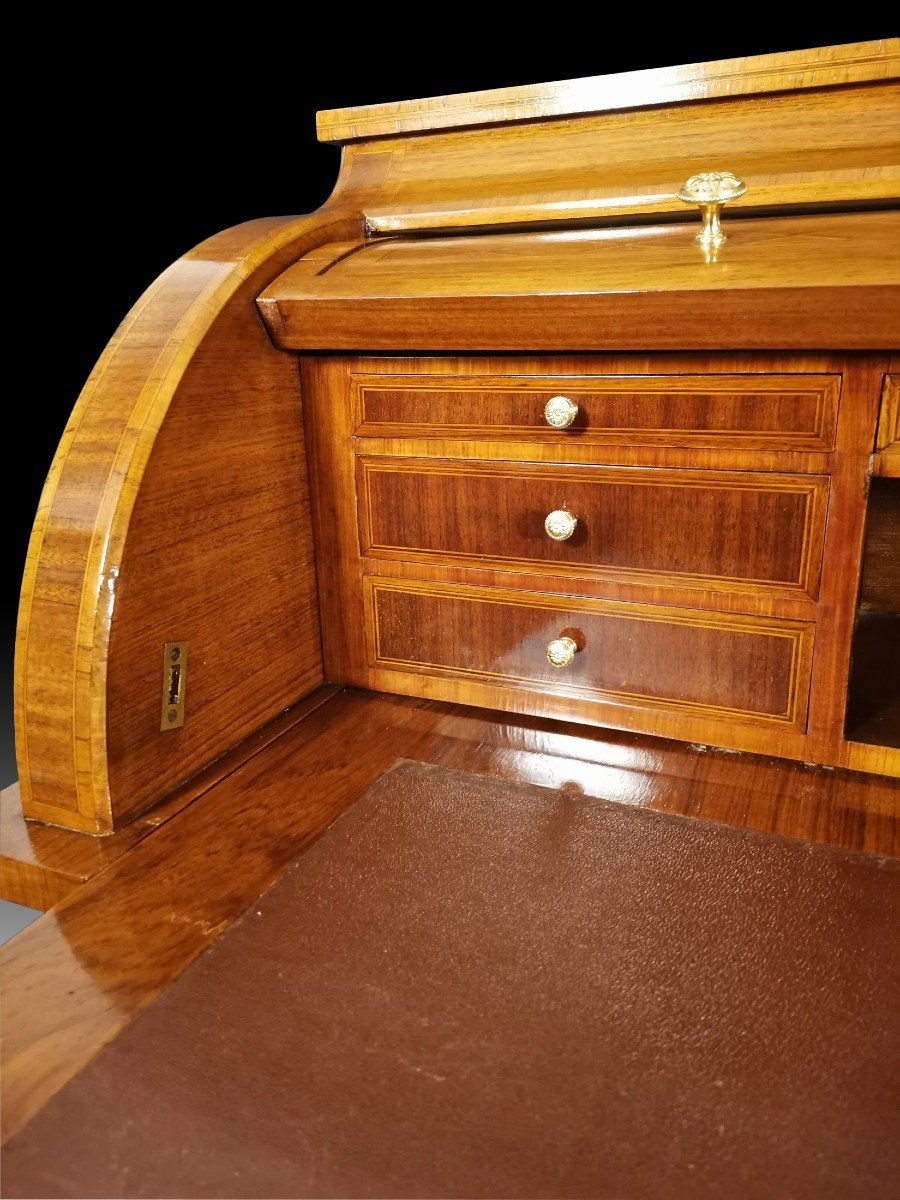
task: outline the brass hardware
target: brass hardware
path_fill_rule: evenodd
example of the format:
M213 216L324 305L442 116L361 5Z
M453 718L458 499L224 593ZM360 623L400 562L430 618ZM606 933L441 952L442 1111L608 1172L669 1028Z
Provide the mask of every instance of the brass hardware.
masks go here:
M577 524L577 518L567 510L555 510L546 517L544 525L546 532L550 538L556 541L564 541L568 539L574 534Z
M743 182L730 172L703 172L688 179L676 196L686 203L693 203L699 206L703 221L702 229L694 240L706 251L714 251L727 239L722 229L720 219L721 210L726 203L745 194L747 189Z
M562 668L571 664L578 649L577 643L571 637L563 636L548 643L546 652L548 661L553 667Z
M572 425L579 412L579 406L567 397L561 395L552 397L546 404L544 410L544 416L547 423L552 427L558 429L565 429Z
M178 728L184 725L187 673L188 641L164 643L163 674L160 730L165 731Z

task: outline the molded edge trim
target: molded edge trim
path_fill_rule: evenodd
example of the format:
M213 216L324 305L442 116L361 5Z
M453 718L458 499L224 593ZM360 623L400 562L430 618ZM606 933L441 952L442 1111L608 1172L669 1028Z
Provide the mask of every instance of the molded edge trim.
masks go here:
M834 87L863 82L876 82L900 77L900 38L775 53L708 62L435 97L321 111L316 115L319 141L342 143L363 139L494 124L542 120L718 98L738 98L762 93Z

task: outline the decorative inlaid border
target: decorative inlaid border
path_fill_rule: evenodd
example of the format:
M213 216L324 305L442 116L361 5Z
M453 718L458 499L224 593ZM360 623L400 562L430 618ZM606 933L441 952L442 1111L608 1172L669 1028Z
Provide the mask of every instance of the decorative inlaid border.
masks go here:
M615 601L471 587L416 580L389 580L367 575L362 582L369 663L376 668L405 670L427 675L460 678L552 694L568 694L613 704L753 724L789 726L801 732L805 731L815 627L813 623L744 616ZM787 706L783 713L770 713L647 695L636 692L613 691L563 680L559 686L545 680L487 670L479 671L445 664L390 657L381 653L378 594L390 591L467 601L480 604L511 605L570 614L605 614L623 619L782 638L791 643Z
M815 475L681 470L662 468L632 468L595 466L559 467L544 464L479 462L439 459L374 457L357 458L357 486L361 551L364 556L405 561L524 570L529 573L562 577L607 579L618 582L697 588L725 592L749 592L815 600L818 594L829 487L829 477ZM372 521L376 508L371 492L371 480L376 473L456 476L505 480L532 479L556 483L628 485L793 494L805 497L803 538L796 579L773 580L638 569L587 562L578 563L466 552L451 553L446 551L383 545L376 540Z
M797 374L558 376L385 375L356 373L351 374L351 410L353 431L364 437L488 439L614 445L638 445L755 450L831 452L834 448L842 376L835 374ZM815 401L815 414L810 430L689 430L669 428L634 428L588 427L560 431L545 425L502 424L484 425L478 410L478 396L486 392L551 396L557 393L600 396L673 394L682 396L727 394L741 396L809 394ZM370 420L366 410L366 396L382 391L407 391L422 396L422 418L412 423ZM448 391L472 394L472 420L467 424L437 424L429 420L427 396Z

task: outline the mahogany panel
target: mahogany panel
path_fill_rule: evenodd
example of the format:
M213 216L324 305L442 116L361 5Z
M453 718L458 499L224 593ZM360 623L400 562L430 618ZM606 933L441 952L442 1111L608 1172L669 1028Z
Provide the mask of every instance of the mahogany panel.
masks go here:
M651 354L384 358L309 356L303 363L326 671L337 682L608 725L621 728L892 775L900 774L900 750L845 741L846 694L863 537L865 491L884 373L897 370L889 356L718 354L712 355L655 355ZM821 374L842 376L842 394L833 453L646 446L608 446L602 457L632 467L697 470L804 472L830 475L830 493L817 604L797 591L790 600L761 588L732 592L644 580L550 573L538 578L516 564L482 561L477 565L361 555L354 450L370 458L403 456L484 460L503 464L544 462L568 466L597 461L597 448L564 441L560 443L429 437L424 425L416 438L355 438L351 376L421 376L427 385L442 378L535 378L545 372L550 378L608 376ZM526 591L539 586L558 595L668 606L817 623L806 733L784 724L737 722L527 689L471 677L372 666L362 601L364 573L393 578Z
M684 374L628 376L519 375L511 363L508 375L446 375L352 374L355 432L360 436L388 438L421 437L534 440L572 446L648 445L764 451L829 451L833 449L841 377L821 374ZM561 394L574 399L580 411L570 427L561 431L547 426L543 408L551 397Z
M589 696L617 703L735 720L770 721L804 728L813 625L604 601L590 601L539 593L519 593L366 577L365 598L372 641L372 664L377 667L396 667L526 687L542 692ZM579 647L572 663L561 670L549 664L547 644L563 636L569 636Z
M563 804L568 793L596 797L877 854L899 853L900 783L750 755L739 756L638 735L388 695L345 691L311 714L130 852L0 949L4 1032L3 1136L13 1134L268 887L299 852L400 757L558 789Z
M363 555L475 565L515 564L526 571L628 578L658 577L656 581L708 588L799 591L815 597L822 550L828 483L823 477L744 473L734 474L590 467L568 468L382 457L358 459L361 543ZM578 522L574 534L564 542L551 539L543 527L546 516L555 510L569 510Z

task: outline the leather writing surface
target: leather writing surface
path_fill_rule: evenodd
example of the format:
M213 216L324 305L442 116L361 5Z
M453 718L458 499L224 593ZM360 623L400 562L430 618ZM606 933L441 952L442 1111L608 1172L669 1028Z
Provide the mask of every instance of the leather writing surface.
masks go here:
M900 1169L890 1122L897 1078L895 914L900 894L900 871L894 862L580 797L574 788L552 791L401 760L210 949L7 1146L5 1196L625 1197L887 1197Z

